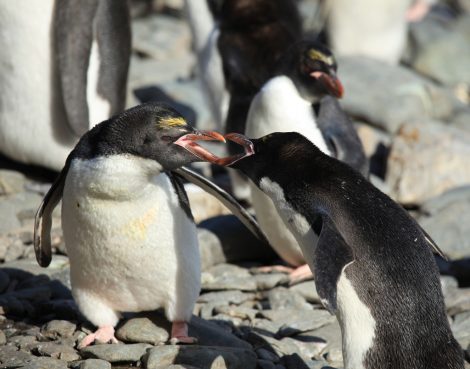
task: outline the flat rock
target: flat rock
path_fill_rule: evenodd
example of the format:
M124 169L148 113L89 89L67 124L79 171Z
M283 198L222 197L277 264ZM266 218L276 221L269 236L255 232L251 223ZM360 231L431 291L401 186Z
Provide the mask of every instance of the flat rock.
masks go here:
M5 334L2 329L1 331L0 329L0 346L3 345L5 345L7 341Z
M447 256L451 259L461 259L470 256L470 228L466 225L470 224L470 186L464 186L446 192L425 202L421 207L418 220L422 227L426 230Z
M351 115L381 128L390 133L395 133L403 123L420 120L426 117L445 120L451 116L455 102L453 98L449 92L410 70L401 66L392 66L379 61L364 57L340 57L338 61L339 67L338 74L347 92L341 102L346 111Z
M76 324L65 320L52 320L44 325L41 330L41 333L46 337L54 339L61 338L67 338L72 337L76 329Z
M289 276L285 274L281 273L269 273L267 274L257 274L251 277L256 282L257 290L266 290L271 289L279 285L289 283Z
M108 362L104 360L96 359L88 359L81 362L77 369L111 369L112 367L111 363Z
M80 350L83 357L88 358L95 358L105 360L112 363L119 362L135 362L139 361L146 352L148 348L152 347L151 345L142 343L138 343L134 344L103 344L92 346L86 347Z
M34 356L27 352L18 350L17 346L0 346L0 366L2 369L6 369L22 367L28 363L28 362L34 358Z
M46 369L44 368L51 369L67 369L68 367L67 362L65 361L52 358L44 357L33 357L26 365L21 368L26 369Z
M305 300L300 294L296 292L284 287L276 287L268 292L268 295L267 295L271 309L276 310L293 308L303 310L311 310L312 306L308 303Z
M216 278L211 278L211 280L203 279L201 287L202 291L217 291L230 290L253 291L257 291L257 284L255 279L251 277L224 276Z
M116 337L121 340L128 342L147 343L154 345L158 345L167 341L169 337L169 333L164 329L158 326L150 319L146 317L139 317L137 318L133 318L125 322L116 332Z
M434 122L426 122L421 124L407 124L402 126L394 138L390 151L387 167L386 182L391 189L393 198L402 204L419 204L452 188L470 183L470 140L470 133Z
M2 221L0 224L0 233L5 233L16 229L21 228L21 223L17 216L20 211L27 209L37 209L42 199L40 195L32 193L26 192L22 192L11 195L3 197L0 203L0 213L2 216Z
M25 176L17 171L2 169L0 169L0 196L10 195L17 193L22 192L25 182Z
M455 338L463 348L467 347L470 343L470 312L467 311L461 314L456 315L451 325L451 328Z
M300 334L295 338L304 339L300 337L309 337L309 339L318 339L326 341L326 346L322 352L322 356L327 357L328 362L333 363L342 362L342 340L340 327L337 321L333 323L326 325L318 329Z
M191 205L191 209L195 222L198 223L209 218L210 218L224 214L228 214L230 213L228 209L222 205L220 201L213 196L209 194L198 186L192 184L185 184L185 188Z
M315 303L316 304L321 303L321 299L318 294L316 288L315 281L304 281L306 282L299 283L292 286L289 289L300 295L307 301L311 303Z
M251 293L246 293L236 290L232 291L213 292L205 293L201 294L198 299L198 302L213 302L215 301L220 302L224 302L234 304L240 304L244 302L255 298L255 294Z
M80 359L80 357L74 348L70 346L65 344L61 344L53 342L42 342L34 346L35 348L40 355L44 356L48 356L50 357L67 361L72 361Z
M145 369L156 369L173 364L188 364L196 367L202 369L220 368L221 369L254 369L256 366L256 355L252 350L247 349L220 347L202 346L159 346L149 350L143 360L145 364Z

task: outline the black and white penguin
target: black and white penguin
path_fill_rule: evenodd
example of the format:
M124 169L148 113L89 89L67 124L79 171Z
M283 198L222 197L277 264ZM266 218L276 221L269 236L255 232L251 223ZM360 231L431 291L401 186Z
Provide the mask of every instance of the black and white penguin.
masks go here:
M124 109L128 68L130 55L130 25L127 1L97 0L82 2L51 0L36 2L20 0L0 2L0 86L0 152L15 160L60 171L67 156L82 135L94 125Z
M278 133L251 140L236 134L225 137L245 146L245 154L218 160L218 163L239 169L272 199L285 224L295 236L310 267L314 273L317 290L326 307L337 316L342 332L343 356L346 369L460 369L464 368L463 353L449 327L438 271L430 245L439 251L426 234L405 210L371 184L358 172L347 165L323 153L306 138L296 132Z
M366 175L368 174L368 163L359 138L350 120L337 101L343 94L343 87L336 75L337 64L333 55L326 47L314 41L305 40L295 44L287 50L281 62L280 72L274 77L267 81L251 102L246 125L246 135L255 139L274 132L298 132L307 138L326 154L337 158L351 165ZM298 268L291 273L291 279L302 279L311 276L311 272L295 238L289 230L285 228L271 200L251 182L251 201L259 223L269 240L271 245L287 264Z
M97 125L83 136L68 157L64 168L39 207L36 217L34 243L39 265L46 267L51 262L51 213L62 197L62 223L64 239L70 262L72 293L81 313L99 329L84 339L80 346L85 346L97 339L101 341L115 341L114 328L122 312L134 312L163 308L172 326L171 338L188 344L195 341L188 334L187 325L200 290L200 262L196 230L183 184L174 170L191 180L192 175L181 171L180 167L191 162L217 158L195 143L200 140L224 140L223 136L215 132L195 130L174 110L161 104L149 103L133 108ZM224 194L224 203L233 202ZM248 216L238 204L242 216ZM253 227L254 222L251 217L248 222ZM203 186L211 185L206 181Z

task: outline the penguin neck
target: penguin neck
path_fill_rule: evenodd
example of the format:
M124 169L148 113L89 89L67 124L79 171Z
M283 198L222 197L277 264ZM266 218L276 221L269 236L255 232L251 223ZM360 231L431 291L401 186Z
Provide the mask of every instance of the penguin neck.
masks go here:
M84 159L76 158L71 161L69 172L69 176L73 176L72 184L82 192L87 192L89 196L127 200L139 197L144 195L147 187L155 183L155 178L161 174L163 170L162 166L155 160L147 159L128 154L102 156L89 159Z
M332 155L318 126L315 115L315 112L312 106L312 102L303 97L294 83L292 79L285 75L280 75L269 80L255 97L249 111L246 133L249 137L257 138L275 132L290 132L294 131L300 133L319 148L323 152L328 155Z

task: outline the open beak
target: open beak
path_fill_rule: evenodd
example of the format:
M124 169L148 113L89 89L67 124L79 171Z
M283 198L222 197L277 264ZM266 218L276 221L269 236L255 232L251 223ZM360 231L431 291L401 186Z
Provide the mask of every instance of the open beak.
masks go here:
M342 84L339 80L334 73L328 74L324 72L319 71L315 71L311 73L310 72L310 76L320 81L331 95L337 98L341 98L344 93L344 89Z
M242 159L255 154L254 147L253 143L245 136L241 134L237 133L230 133L225 135L225 138L231 141L241 145L244 149L244 153L239 154L231 156L224 158L219 158L213 163L224 166L229 166Z
M173 143L184 148L200 159L206 161L213 162L215 163L219 158L213 154L197 144L196 141L217 141L226 142L224 136L216 132L212 131L207 131L195 130L195 131L182 136Z

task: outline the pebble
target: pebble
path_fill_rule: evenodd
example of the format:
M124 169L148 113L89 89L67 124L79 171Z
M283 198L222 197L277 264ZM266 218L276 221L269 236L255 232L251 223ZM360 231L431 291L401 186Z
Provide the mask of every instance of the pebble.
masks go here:
M131 342L137 342L148 343L153 345L164 344L169 338L169 332L153 323L152 320L146 317L140 317L138 318L134 318L127 321L116 331L116 337L122 341Z
M1 331L0 329L0 346L3 345L5 345L7 341L5 334L2 329Z
M134 344L102 344L86 347L80 350L81 355L85 358L95 358L105 360L112 363L121 362L138 362L146 352L148 348L152 347L151 345L143 343L136 343Z
M104 360L98 359L86 359L88 360L81 361L79 365L76 369L111 369L112 367L111 363L108 362Z
M67 369L68 365L66 361L45 357L34 357L26 364L28 365L23 366L22 369L43 369L47 368L48 369Z
M306 281L294 285L290 287L290 290L295 292L303 297L307 302L318 304L316 303L321 303L321 299L318 294L316 288L315 282L313 281Z
M65 338L72 337L76 329L76 324L65 320L53 320L42 326L41 333L46 337L53 339L60 338L58 337Z
M301 295L296 292L284 287L277 287L270 290L267 295L268 299L271 309L276 310L288 309L290 308L302 310L311 310L312 306L308 303L305 300Z

